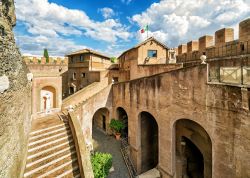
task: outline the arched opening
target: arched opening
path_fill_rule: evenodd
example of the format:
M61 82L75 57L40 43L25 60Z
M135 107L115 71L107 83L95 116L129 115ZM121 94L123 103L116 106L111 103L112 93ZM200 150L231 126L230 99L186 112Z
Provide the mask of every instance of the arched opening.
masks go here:
M193 178L212 178L212 143L210 138L204 128L195 122L187 119L181 119L176 121L175 125L176 149L176 173L178 178L186 177Z
M141 112L139 117L140 119L140 123L141 129L140 127L141 143L141 173L145 172L156 167L158 164L158 125L155 119L150 113L146 112Z
M107 123L109 116L109 110L106 108L102 108L98 109L95 113L93 117L92 123L92 127L99 129L105 132L106 132L107 127Z
M122 131L122 137L126 137L124 138L128 137L128 116L126 112L122 107L118 107L117 110L117 118L123 122L125 126L125 127Z
M40 111L48 111L53 108L56 108L57 107L56 102L56 89L54 87L50 86L46 86L41 89L40 96Z

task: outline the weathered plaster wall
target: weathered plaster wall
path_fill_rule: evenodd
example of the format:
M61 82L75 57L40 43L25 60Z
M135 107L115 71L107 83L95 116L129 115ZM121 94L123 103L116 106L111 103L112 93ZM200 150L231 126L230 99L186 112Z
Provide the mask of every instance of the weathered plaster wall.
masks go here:
M54 76L50 77L36 77L33 79L32 90L32 114L36 114L36 113L41 111L41 90L45 87L53 87L55 90L55 96L56 100L55 105L53 108L61 108L62 102L62 77L60 76Z
M25 164L24 160L27 160L25 156L27 151L27 139L30 126L31 102L31 84L27 80L27 75L26 77L27 69L22 60L21 55L15 44L14 36L12 32L12 28L15 24L14 4L14 0L2 0L3 6L2 16L0 16L0 27L4 29L5 35L0 37L0 76L6 75L8 79L9 83L9 87L5 88L7 90L0 92L0 162L0 177L21 177L22 172L24 168ZM1 84L5 84L0 82Z
M143 77L154 75L165 72L182 68L182 64L163 64L141 65L137 65L137 60L130 60L130 80L131 80Z
M152 40L142 45L138 48L138 64L166 64L169 59L168 54L168 50L161 45L157 43L153 40ZM157 50L157 57L148 58L148 50ZM146 59L147 58L147 61Z
M112 88L110 84L109 86L107 86L97 93L93 95L86 100L83 100L83 102L78 104L74 109L74 112L77 117L80 121L83 133L84 133L85 137L87 140L91 140L92 138L92 120L94 115L98 110L102 108L107 108L105 109L109 110L109 115L106 119L106 129L107 133L110 133L110 128L109 130L108 124L113 116L111 110L112 112L112 92L111 94Z
M249 177L250 173L249 169L250 165L249 158L250 160L250 136L249 132L250 128L249 118L250 114L249 111L242 109L242 96L240 87L207 84L206 75L207 70L206 65L201 66L186 68L154 76L139 79L128 82L120 83L113 85L113 112L118 107L123 107L126 111L128 115L129 135L129 140L131 147L131 155L139 173L141 169L141 159L140 126L138 120L140 112L146 111L152 114L158 123L159 129L159 164L158 166L162 173L163 177L173 177L176 175L175 168L175 130L174 126L176 121L180 119L190 119L202 126L211 138L212 144L212 178L234 178Z

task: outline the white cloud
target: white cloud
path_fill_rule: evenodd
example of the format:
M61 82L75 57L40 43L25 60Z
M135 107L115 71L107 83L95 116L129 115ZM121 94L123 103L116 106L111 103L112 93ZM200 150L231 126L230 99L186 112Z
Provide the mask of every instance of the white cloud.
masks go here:
M89 48L90 47L75 44L75 42L58 37L54 37L38 36L35 37L26 35L16 35L16 42L18 47L22 49L22 53L25 54L39 55L43 55L43 49L46 48L48 49L50 55L53 56L63 56L68 53L74 51L85 48Z
M39 39L45 40L45 38L49 39L49 45L56 51L56 48L61 48L62 46L66 45L67 48L75 48L78 46L72 42L74 41L69 41L67 37L71 38L73 36L83 37L84 36L110 43L116 43L120 39L127 40L131 37L127 27L121 24L118 20L112 19L107 19L103 21L96 21L89 18L87 14L83 11L72 9L67 8L57 4L48 2L48 0L17 0L15 6L16 4L16 9L17 19L19 23L24 24L27 30L31 35L22 36L22 40L18 40L23 42L22 48L28 45L27 43L33 41L28 37L31 36L40 44L29 43L34 45L41 50L42 41L39 41ZM114 13L112 9L106 10L105 13L105 17L110 17ZM65 52L67 50L59 49L56 52ZM28 38L26 41L24 37ZM65 55L63 54L56 54L59 55Z
M150 7L140 14L136 14L129 19L136 24L141 28L147 24L149 25L150 34L162 39L162 41L166 43L172 47L176 46L181 43L185 43L191 40L194 40L206 34L214 34L214 32L222 27L233 27L242 20L250 16L250 0L236 0L238 1L230 0L189 0L191 1L183 0L162 0L158 3L153 3ZM146 35L139 35L138 38L140 40L144 40Z
M99 12L101 12L102 16L106 19L113 17L115 15L115 11L114 13L113 9L106 7L104 8L98 9Z

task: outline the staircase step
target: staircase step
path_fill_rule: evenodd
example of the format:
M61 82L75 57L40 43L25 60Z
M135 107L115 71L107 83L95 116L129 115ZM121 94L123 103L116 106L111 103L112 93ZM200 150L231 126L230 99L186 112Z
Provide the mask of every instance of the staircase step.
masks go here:
M52 117L47 117L40 119L33 120L31 129L32 131L44 129L48 127L48 126L50 127L56 125L63 124L61 123L65 124L56 116L56 117L54 116Z
M33 131L29 134L32 136L36 136L38 134L39 135L43 132L44 132L55 129L56 128L61 128L65 127L65 124L61 122L60 123L60 124L53 125L49 127L37 130L31 130Z
M72 140L72 135L67 135L63 137L60 137L52 141L45 144L44 144L37 146L30 147L28 150L28 154L30 154L31 155L41 151L43 151L49 148L57 146L66 142L69 143L69 140Z
M72 152L67 154L59 158L52 160L54 161L49 162L46 164L38 167L29 171L26 171L24 175L24 177L30 177L28 176L37 177L40 175L41 175L46 172L47 174L50 171L54 170L54 169L59 167L61 165L66 162L72 161L72 159L73 155L76 159L75 151Z
M71 147L67 147L57 152L53 152L53 153L42 157L26 164L26 169L28 172L30 168L31 170L39 166L47 163L64 155L69 153L73 150L75 149L74 145L69 146Z
M49 148L43 151L37 152L33 154L28 155L27 159L27 163L30 162L34 162L34 161L42 158L43 157L47 156L65 148L69 147L69 144L73 143L73 139L68 142L70 143L66 142L64 143L56 146L54 147Z
M50 177L56 177L58 178L65 177L63 178L68 177L73 177L80 173L78 165L77 160L73 162L73 163L61 168L61 169L58 170L51 174L50 173Z
M77 157L75 146L72 134L68 123L67 116L51 115L49 116L33 120L31 132L29 137L28 152L24 177L28 177L32 178L36 177L80 177L80 171L78 166Z
M57 134L58 132L65 131L70 128L68 127L60 127L62 128L57 128L52 130L48 132L46 132L42 134L42 133L38 135L34 136L32 136L28 139L31 141L35 141L36 139L40 139L44 137L44 138L54 134Z
M36 141L33 141L28 144L29 148L33 148L47 143L53 142L53 141L66 136L70 136L70 131L68 130L66 131L65 131L61 133L53 135L49 137L44 138Z

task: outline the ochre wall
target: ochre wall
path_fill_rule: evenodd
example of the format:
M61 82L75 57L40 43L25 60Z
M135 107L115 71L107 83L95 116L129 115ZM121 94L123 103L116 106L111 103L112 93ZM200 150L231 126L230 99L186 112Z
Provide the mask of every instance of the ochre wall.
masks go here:
M113 107L114 111L118 107L123 107L126 111L128 115L129 135L129 140L131 147L131 155L139 173L141 169L141 158L140 129L138 120L139 112L146 111L152 114L158 123L159 129L159 168L164 178L174 176L175 172L175 130L174 125L177 120L182 119L189 119L201 125L209 135L212 142L212 177L231 178L249 177L250 173L249 169L250 165L250 152L248 146L250 143L250 136L249 132L250 126L249 120L250 112L242 108L242 96L240 87L227 86L223 85L207 84L206 75L207 72L206 65L201 66L186 68L161 74L154 76L139 79L128 82L119 83L113 85Z
M32 114L36 114L36 113L41 111L41 105L40 107L41 101L41 90L45 87L53 87L55 90L56 96L56 104L54 108L61 108L62 102L62 77L60 76L56 76L52 77L37 77L33 78L32 87Z
M161 45L157 43L153 40L151 40L144 44L143 44L139 47L138 48L138 64L166 64L169 59L168 56L168 50ZM146 59L148 55L148 50L157 50L157 57L153 57L146 60Z

